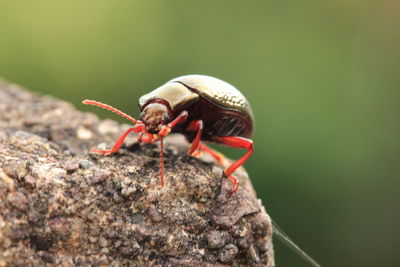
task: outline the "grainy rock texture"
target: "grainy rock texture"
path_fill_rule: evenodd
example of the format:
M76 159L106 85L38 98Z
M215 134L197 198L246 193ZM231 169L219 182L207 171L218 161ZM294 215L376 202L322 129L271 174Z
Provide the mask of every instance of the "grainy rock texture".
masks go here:
M222 170L209 160L200 160L186 155L188 144L181 135L171 136L166 142L166 186L160 188L158 168L159 147L155 144L137 145L135 136L130 136L120 153L110 156L100 156L87 152L94 147L110 147L128 125L122 125L110 120L100 121L94 114L78 112L71 104L51 98L34 95L0 79L0 266L145 266L274 266L271 220L257 199L246 173L242 171L237 172L240 182L240 191L227 200L227 193L231 187L230 181L222 176Z

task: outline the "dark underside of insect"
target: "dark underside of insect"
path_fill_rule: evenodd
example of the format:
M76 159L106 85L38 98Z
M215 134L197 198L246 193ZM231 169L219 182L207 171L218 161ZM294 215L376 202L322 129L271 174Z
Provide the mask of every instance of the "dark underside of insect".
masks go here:
M251 139L254 123L253 114L246 98L233 86L223 81L213 77L202 75L187 75L173 79L160 87L143 96L139 100L140 118L137 120L126 114L106 104L92 100L83 100L84 104L99 106L118 114L135 123L133 127L129 128L119 139L110 150L91 150L104 156L117 152L130 132L140 133L139 142L151 143L159 141L161 146L160 159L160 169L161 185L164 185L164 170L163 138L171 132L183 133L192 144L188 152L189 155L196 156L202 151L208 153L221 165L226 165L226 161L223 155L205 145L203 141L212 143L221 144L236 148L246 149L247 153L224 170L224 175L232 181L233 186L229 193L229 196L238 191L238 181L232 174L249 158L253 151L253 143Z

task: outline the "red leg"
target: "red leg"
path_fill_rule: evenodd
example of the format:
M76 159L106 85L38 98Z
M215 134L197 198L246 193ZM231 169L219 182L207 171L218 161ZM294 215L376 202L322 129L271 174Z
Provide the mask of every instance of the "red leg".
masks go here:
M133 131L137 133L143 130L144 129L144 125L142 124L138 124L133 127L130 128L126 131L124 133L117 141L114 145L111 150L100 150L94 149L90 151L92 152L104 155L109 155L118 152L128 134Z
M243 148L247 150L247 153L242 157L227 168L224 171L225 176L227 176L233 183L234 184L232 189L231 190L228 194L228 196L230 196L234 193L238 191L238 181L235 177L231 175L236 169L243 165L253 152L254 148L253 147L253 141L249 139L241 137L229 136L225 137L215 137L215 140L220 143L224 144L231 147L238 148Z
M198 149L207 153L213 157L218 164L218 165L222 166L226 166L229 163L223 154L209 147L202 142L200 142Z
M188 153L190 155L192 155L199 147L201 137L203 128L203 121L201 120L197 120L191 122L188 127L187 130L197 132L194 140L193 141Z
M179 124L180 124L186 121L188 116L188 112L186 111L182 111L173 121L168 124L169 127L172 128Z
M170 133L172 129L173 128L177 125L183 123L187 120L188 114L188 112L186 111L182 111L174 120L167 125L163 125L161 129L158 134L160 136L164 137Z

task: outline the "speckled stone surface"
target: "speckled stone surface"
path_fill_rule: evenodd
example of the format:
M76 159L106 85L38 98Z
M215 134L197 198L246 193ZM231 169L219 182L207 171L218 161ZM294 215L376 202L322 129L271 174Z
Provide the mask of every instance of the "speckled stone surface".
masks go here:
M229 199L225 196L231 187L230 181L222 176L222 170L209 160L203 160L186 156L188 145L182 135L171 136L166 141L166 184L162 189L159 184L158 162L159 148L156 144L144 145L135 144L136 136L131 136L119 153L111 156L100 156L87 152L92 148L110 147L128 125L121 125L111 120L100 121L95 115L78 111L69 103L51 98L34 95L13 84L0 80L0 266L206 266L274 266L271 221L257 198L246 173L242 170L237 173L240 183L239 192Z

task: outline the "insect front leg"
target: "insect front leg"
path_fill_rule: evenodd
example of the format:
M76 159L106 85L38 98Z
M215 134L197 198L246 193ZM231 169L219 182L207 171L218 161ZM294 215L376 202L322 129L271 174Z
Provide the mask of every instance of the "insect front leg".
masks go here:
M144 130L144 124L138 124L133 127L130 128L126 131L124 133L117 141L114 145L110 150L100 150L94 149L90 151L96 153L103 155L109 155L118 152L124 141L128 135L128 134L132 132L132 131L136 133L140 132Z

